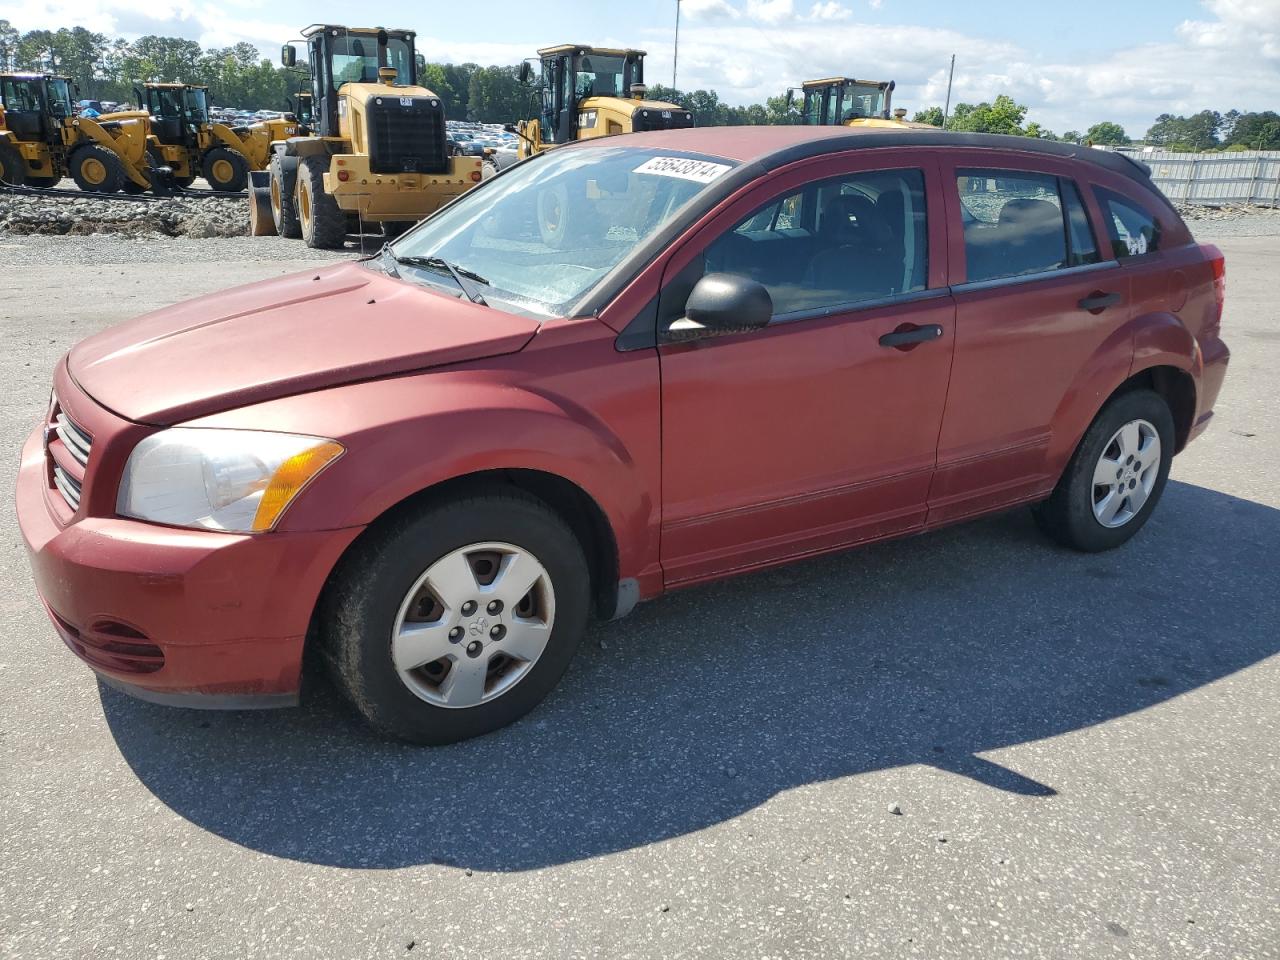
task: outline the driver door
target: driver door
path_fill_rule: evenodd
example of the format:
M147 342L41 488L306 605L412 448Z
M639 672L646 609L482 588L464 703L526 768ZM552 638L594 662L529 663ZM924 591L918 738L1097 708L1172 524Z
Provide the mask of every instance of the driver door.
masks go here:
M955 309L946 284L945 229L941 186L934 162L878 150L876 158L825 158L776 176L740 197L719 217L694 234L666 267L659 307L659 351L662 389L663 505L661 556L667 585L678 585L920 528L924 523L951 363ZM743 274L765 285L774 300L774 320L763 329L682 343L663 341L662 331L681 315L695 282L709 272ZM881 345L881 338L896 331L928 328L929 339L904 346Z

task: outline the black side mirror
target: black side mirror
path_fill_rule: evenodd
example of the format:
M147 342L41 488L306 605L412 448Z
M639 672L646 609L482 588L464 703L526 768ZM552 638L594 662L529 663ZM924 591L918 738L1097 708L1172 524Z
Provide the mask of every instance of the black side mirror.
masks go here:
M530 82L532 75L532 69L530 65L527 61L522 61L519 68L518 77L519 81L523 84Z
M281 50L281 65L287 68L291 68L295 66L297 61L296 55L296 51L290 44L285 44Z
M672 341L685 341L764 328L773 318L773 303L768 290L758 282L733 274L708 274L696 283L687 300L684 317L673 322L668 329L666 338Z
M786 92L785 105L789 109L794 105L795 99L795 88L788 88Z

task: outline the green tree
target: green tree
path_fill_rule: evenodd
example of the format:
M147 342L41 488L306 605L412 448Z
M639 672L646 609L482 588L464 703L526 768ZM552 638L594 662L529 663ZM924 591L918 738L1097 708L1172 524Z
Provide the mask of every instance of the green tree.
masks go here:
M1086 140L1095 144L1118 145L1128 145L1130 141L1122 126L1113 122L1105 121L1094 124L1089 128L1085 135Z
M800 102L796 100L789 101L786 93L767 98L765 103L766 123L772 125L790 125L798 122L801 115Z
M1023 134L1024 136L1035 139L1053 140L1057 140L1056 135L1050 130L1044 128L1036 121L1032 121L1027 124Z
M923 110L917 111L912 118L913 122L928 124L937 127L942 127L944 124L944 116L942 108L938 106L932 106Z
M0 70L12 70L16 68L16 62L21 35L19 31L6 19L0 19Z
M1154 125L1148 129L1145 139L1153 145L1194 152L1209 150L1219 145L1218 132L1223 123L1223 116L1215 111L1205 110L1188 117L1165 114L1158 116Z
M1083 135L1077 131L1072 130L1064 133L1061 138L1062 142L1066 142L1079 144L1084 140Z
M1229 135L1224 136L1224 143L1253 150L1280 150L1280 113L1269 111L1251 112L1238 115L1231 127Z
M959 131L1016 135L1023 135L1022 123L1028 107L1017 103L1009 96L1001 94L991 103L984 102L974 105L963 103L957 104L954 112L948 124L948 129Z

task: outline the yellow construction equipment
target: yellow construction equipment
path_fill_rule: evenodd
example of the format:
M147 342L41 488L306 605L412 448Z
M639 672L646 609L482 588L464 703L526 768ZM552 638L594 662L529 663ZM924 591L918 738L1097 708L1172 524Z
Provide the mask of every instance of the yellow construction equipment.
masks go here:
M429 214L482 181L482 158L449 156L443 102L435 93L417 84L413 31L314 24L301 32L308 51L314 112L310 137L291 137L274 145L267 171L251 173L250 222L254 235L275 233L304 239L310 247L341 248L348 233L364 232L364 224L380 224L385 233L395 233ZM298 60L293 45L284 45L281 64L292 68Z
M676 104L644 99L647 91L643 78L644 51L564 44L539 50L541 113L537 118L523 120L511 129L519 135L518 151L521 159L557 144L630 132L690 127L694 125L693 113ZM532 78L532 68L527 61L521 65L520 79L527 84Z
M872 81L841 77L805 81L802 85L803 97L802 123L806 125L842 125L846 126L897 129L909 128L938 129L930 125L906 121L906 109L891 109L892 94L896 85L894 81ZM794 91L788 91L788 102L792 102Z
M99 118L75 117L72 105L73 84L70 79L51 75L0 73L0 182L49 188L66 176L72 176L82 190L101 193L126 192L139 193L151 188L157 179L147 153L147 122L145 117L127 114Z
M287 117L266 120L246 126L234 127L210 120L208 109L211 99L206 86L172 83L145 83L141 89L135 88L140 110L145 110L150 118L151 131L149 149L156 163L171 168L175 184L187 187L199 176L203 176L213 190L237 192L246 189L249 171L265 169L270 158L272 142L299 135L299 122Z

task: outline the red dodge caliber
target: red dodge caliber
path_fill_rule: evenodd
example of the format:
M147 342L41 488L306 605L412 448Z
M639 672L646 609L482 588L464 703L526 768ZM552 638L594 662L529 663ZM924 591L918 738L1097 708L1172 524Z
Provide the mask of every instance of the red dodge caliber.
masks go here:
M441 744L490 731L530 711L561 678L591 616L615 618L667 590L1028 504L1049 537L1082 551L1106 550L1129 540L1152 515L1175 455L1207 425L1228 361L1220 334L1225 264L1216 248L1198 244L1140 165L1122 155L1027 139L909 131L743 127L639 133L560 147L484 183L372 257L232 290L159 311L82 341L57 367L47 419L26 443L16 499L39 590L64 643L108 684L160 703L233 708L295 703L305 646L317 645L340 688L378 730L413 741Z

